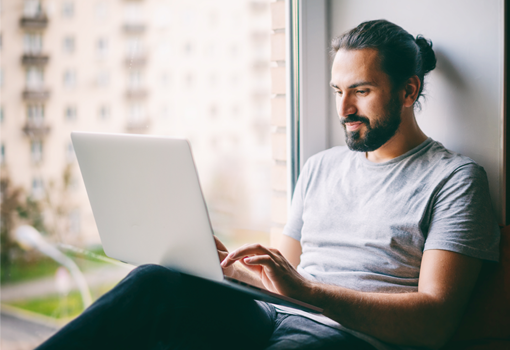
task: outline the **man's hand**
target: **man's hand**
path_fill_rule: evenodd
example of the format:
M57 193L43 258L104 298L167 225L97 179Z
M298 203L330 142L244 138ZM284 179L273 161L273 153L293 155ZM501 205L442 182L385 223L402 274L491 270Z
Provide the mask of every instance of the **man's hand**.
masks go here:
M291 264L277 249L265 247L259 244L250 244L242 247L230 253L222 262L222 267L225 269L231 268L236 261L240 261L243 265L256 274L263 284L265 288L276 293L296 298L300 298L302 294L311 289L311 283L299 274Z

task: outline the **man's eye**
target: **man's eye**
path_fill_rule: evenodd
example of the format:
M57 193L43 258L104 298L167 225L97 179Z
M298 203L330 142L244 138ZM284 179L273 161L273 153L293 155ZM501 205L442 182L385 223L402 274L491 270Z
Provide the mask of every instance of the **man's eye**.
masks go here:
M333 92L337 95L342 95L342 92L337 90L336 90Z
M359 90L358 89L357 94L364 95L365 95L369 92L366 90Z

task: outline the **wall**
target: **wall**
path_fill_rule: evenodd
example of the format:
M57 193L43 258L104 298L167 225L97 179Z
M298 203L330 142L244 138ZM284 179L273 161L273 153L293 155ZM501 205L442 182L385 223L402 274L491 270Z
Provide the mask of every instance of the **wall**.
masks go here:
M382 1L370 0L347 0L343 1L331 0L329 4L329 35L330 39L357 25L363 21L383 18L398 24L414 35L421 34L432 40L438 61L436 69L429 74L425 81L425 89L426 99L422 102L423 108L416 113L419 125L427 135L440 142L450 149L470 157L484 167L488 174L492 199L497 212L499 221L503 222L503 206L505 182L503 156L503 74L504 34L503 1L463 0L439 0L417 1L393 0ZM333 101L330 97L330 108L327 134L329 147L342 144L344 133L338 121Z

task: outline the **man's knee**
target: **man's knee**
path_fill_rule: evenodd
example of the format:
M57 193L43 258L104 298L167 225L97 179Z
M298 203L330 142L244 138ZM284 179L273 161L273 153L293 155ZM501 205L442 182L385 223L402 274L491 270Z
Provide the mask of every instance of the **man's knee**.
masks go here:
M171 270L159 265L151 264L141 265L130 272L126 278L126 280L139 286L139 287L150 288L167 289L163 287L174 287L180 285L181 281L181 277L180 273Z

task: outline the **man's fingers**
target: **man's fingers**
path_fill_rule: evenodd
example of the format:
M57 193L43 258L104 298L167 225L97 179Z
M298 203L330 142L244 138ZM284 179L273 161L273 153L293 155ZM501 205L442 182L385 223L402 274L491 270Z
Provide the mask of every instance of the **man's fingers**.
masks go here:
M275 267L275 262L272 257L271 257L267 255L256 255L258 256L253 256L247 257L241 260L245 265L262 265L270 267Z

